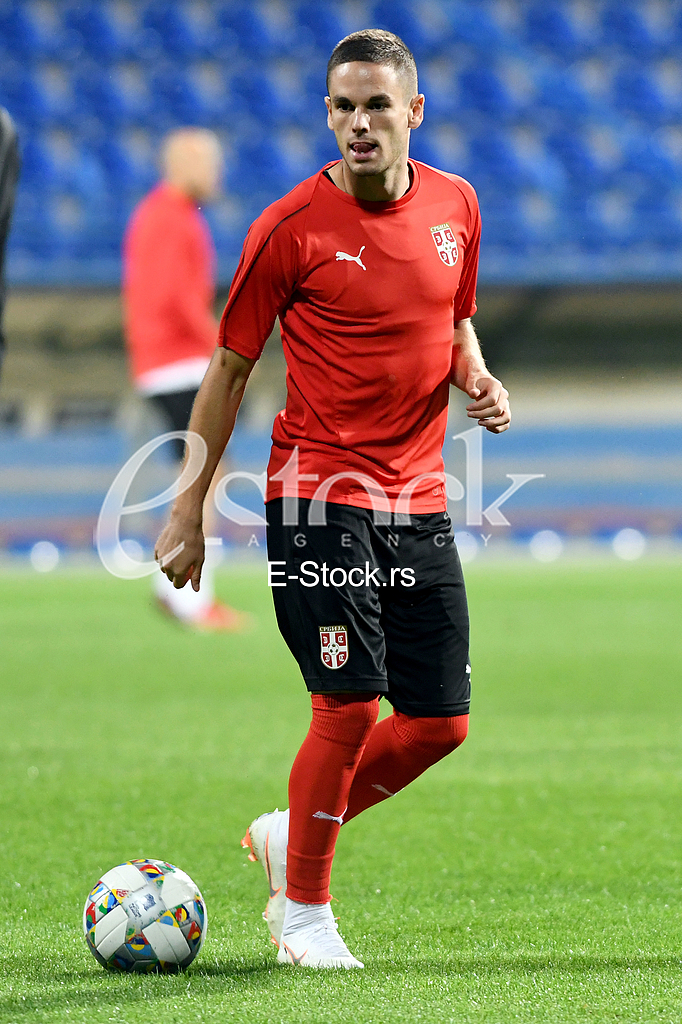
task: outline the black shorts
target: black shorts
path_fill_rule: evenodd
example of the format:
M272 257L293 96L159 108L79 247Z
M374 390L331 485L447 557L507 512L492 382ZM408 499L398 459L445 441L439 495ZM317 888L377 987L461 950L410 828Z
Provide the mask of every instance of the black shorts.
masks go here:
M187 431L193 404L199 389L197 387L178 392L161 393L149 396L151 400L157 407L169 424L169 429L175 431ZM181 439L175 438L170 442L173 455L179 461L183 460L185 445Z
M463 575L447 513L412 515L409 525L375 525L372 511L340 504L326 503L327 526L309 526L310 507L319 514L322 503L301 498L298 502L298 526L283 525L283 500L277 498L266 505L269 573L278 624L311 692L375 691L384 695L398 711L412 716L441 717L468 714L470 697L469 636L468 612Z

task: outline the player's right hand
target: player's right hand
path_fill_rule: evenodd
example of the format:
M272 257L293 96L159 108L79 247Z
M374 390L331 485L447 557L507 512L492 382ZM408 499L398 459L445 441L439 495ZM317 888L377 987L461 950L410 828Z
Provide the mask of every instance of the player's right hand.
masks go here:
M176 589L183 588L189 579L193 589L199 592L201 575L205 555L205 545L203 531L201 525L179 521L172 517L158 538L155 548L155 559L159 564L161 571L165 573Z

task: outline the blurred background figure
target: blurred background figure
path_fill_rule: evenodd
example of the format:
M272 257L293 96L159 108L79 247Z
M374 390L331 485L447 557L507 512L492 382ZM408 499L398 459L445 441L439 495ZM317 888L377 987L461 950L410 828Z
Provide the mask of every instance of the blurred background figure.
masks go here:
M222 161L219 142L213 132L198 128L182 128L169 133L162 146L161 157L163 180L135 207L126 232L123 251L123 287L125 335L135 389L155 404L170 431L186 431L194 399L216 345L218 325L213 314L216 258L210 231L198 207L218 193ZM187 588L176 590L161 571L152 577L156 599L161 609L187 625L208 630L239 630L244 624L244 615L215 600L214 583L214 548L209 548L199 593ZM205 527L207 535L213 537L216 517L212 487L206 502ZM184 442L177 438L170 442L179 464L183 458Z
M4 347L3 317L5 298L5 276L4 271L5 251L13 207L20 162L17 134L11 118L4 108L0 106L0 370L1 372Z

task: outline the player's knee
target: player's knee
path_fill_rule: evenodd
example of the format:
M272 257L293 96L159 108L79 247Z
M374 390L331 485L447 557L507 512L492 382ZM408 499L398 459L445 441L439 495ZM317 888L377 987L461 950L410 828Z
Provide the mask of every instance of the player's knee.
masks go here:
M450 753L463 743L468 733L468 715L445 717L414 717L396 713L395 729L400 739L408 746L425 754L433 754L434 762Z
M331 740L352 747L364 744L378 717L379 707L378 695L371 693L345 694L341 693L331 694L322 694L318 693L311 696L313 712L313 719L311 728L319 738Z

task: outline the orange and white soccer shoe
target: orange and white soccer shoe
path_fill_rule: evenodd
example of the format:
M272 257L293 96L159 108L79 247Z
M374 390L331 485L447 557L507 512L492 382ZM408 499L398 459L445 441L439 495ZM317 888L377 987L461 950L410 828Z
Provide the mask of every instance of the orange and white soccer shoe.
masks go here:
M164 596L155 596L155 602L157 609L183 627L206 633L227 632L243 632L250 624L250 619L248 615L219 602L215 601L197 616L192 618L184 617L177 612Z
M247 615L222 603L215 601L205 612L189 623L191 627L200 632L241 632L249 625L249 619Z
M286 853L287 849L289 812L276 809L257 817L249 826L241 843L242 847L249 849L249 860L261 862L265 872L269 889L269 897L263 916L268 925L273 943L279 948L286 905Z
M329 903L317 905L297 903L287 898L284 921L277 959L279 963L312 968L339 968L344 969L363 968L364 964L352 955L338 932L338 924L334 917Z

